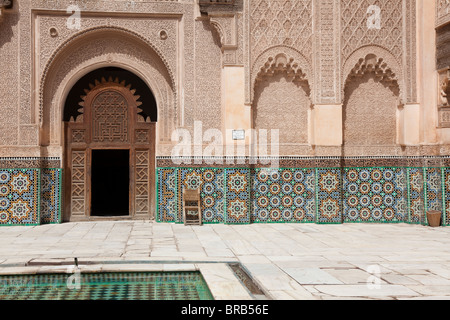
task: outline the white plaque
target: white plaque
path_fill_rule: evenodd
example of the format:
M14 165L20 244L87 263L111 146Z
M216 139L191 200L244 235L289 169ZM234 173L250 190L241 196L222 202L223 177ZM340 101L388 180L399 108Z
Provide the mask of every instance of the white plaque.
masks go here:
M245 140L245 130L233 130L232 134L233 138L233 140Z

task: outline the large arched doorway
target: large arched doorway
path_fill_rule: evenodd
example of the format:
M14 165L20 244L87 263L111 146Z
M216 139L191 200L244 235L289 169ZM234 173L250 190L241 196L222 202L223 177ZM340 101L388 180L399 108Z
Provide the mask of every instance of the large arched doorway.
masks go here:
M155 172L155 123L157 119L157 106L153 93L141 79L129 71L118 68L101 68L87 74L73 86L66 99L64 111L65 135L65 196L66 204L65 220L74 221L105 218L145 219L154 218L150 209L155 198L154 180Z

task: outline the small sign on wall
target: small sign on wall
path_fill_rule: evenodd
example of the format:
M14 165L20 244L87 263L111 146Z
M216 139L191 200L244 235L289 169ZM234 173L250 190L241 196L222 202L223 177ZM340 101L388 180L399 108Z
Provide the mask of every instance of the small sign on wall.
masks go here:
M232 132L232 136L233 140L245 140L245 130L233 130Z

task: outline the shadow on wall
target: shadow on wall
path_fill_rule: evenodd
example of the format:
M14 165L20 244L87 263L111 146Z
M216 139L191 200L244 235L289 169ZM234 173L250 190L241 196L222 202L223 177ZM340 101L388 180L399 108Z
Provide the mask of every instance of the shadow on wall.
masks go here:
M0 37L0 51L4 45L11 42L14 36L14 34L18 34L18 32L14 30L17 29L20 16L17 8L19 4L15 3L14 5L14 9L3 9L0 18L0 24L1 28ZM11 52L12 55L15 52Z

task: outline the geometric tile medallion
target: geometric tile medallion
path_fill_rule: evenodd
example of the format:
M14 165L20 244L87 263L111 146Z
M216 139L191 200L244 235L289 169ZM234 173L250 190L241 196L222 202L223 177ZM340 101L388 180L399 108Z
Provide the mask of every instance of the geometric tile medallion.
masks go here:
M343 178L343 188L344 222L407 222L406 175L404 168L345 168Z
M337 224L350 222L397 223L401 222L420 224L426 224L426 213L429 209L443 211L443 225L450 225L450 168L380 167L306 168L293 168L276 169L252 168L158 168L158 208L157 213L158 221L182 223L182 190L200 188L202 217L203 223L247 224L252 223L300 223Z
M328 168L326 169L316 169L316 198L317 196L316 205L316 222L320 224L338 224L342 223L341 196L341 169Z
M40 169L0 169L0 225L40 225Z
M250 212L251 208L250 197L250 169L225 169L225 191L226 195L225 200L225 223L230 224L250 224Z

